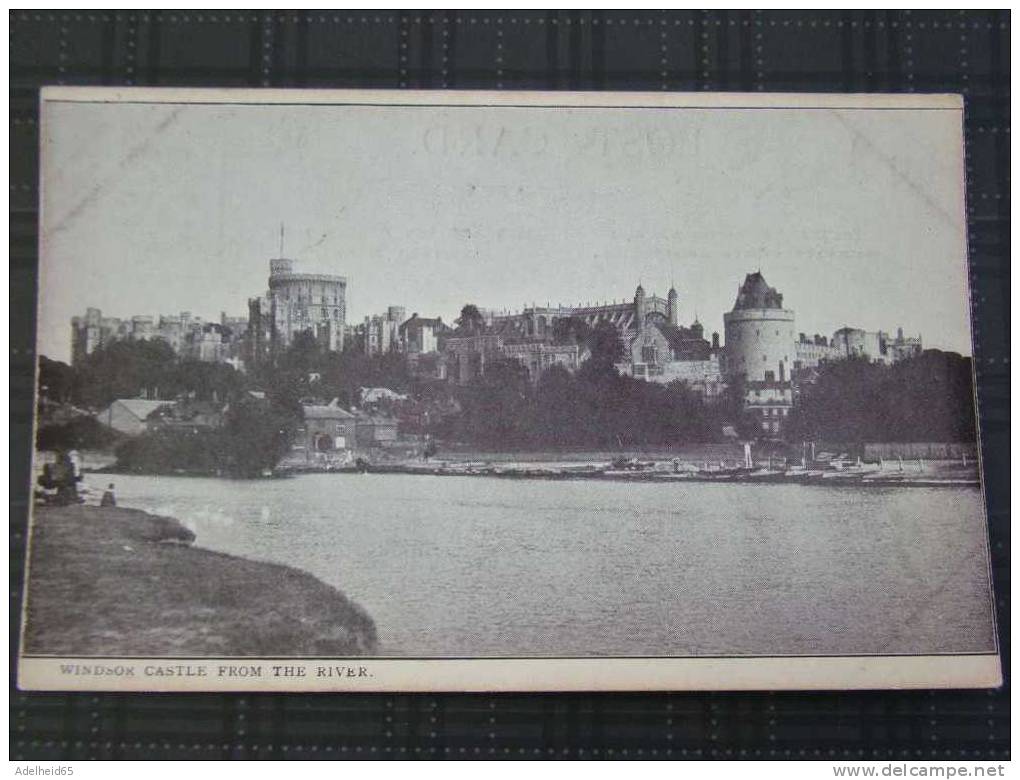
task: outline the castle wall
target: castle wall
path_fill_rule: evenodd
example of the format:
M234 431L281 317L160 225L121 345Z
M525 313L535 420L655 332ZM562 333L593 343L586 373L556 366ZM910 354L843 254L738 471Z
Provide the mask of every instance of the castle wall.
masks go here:
M857 328L843 328L834 333L832 339L832 346L836 348L841 358L859 357L881 362L885 362L885 353L883 347L883 338L881 332L872 332Z
M661 384L668 384L675 381L682 381L708 401L717 398L725 392L726 384L719 358L714 355L706 360L669 360L658 365L625 363L617 364L616 368L623 375Z
M839 348L828 344L819 344L812 341L802 341L798 340L795 344L794 368L798 370L817 367L821 362L839 359L843 356Z
M535 343L525 343L523 344L506 344L501 347L501 354L506 358L516 360L526 367L533 382L537 382L543 372L557 364L572 373L578 369L580 363L579 348L575 345L551 345Z

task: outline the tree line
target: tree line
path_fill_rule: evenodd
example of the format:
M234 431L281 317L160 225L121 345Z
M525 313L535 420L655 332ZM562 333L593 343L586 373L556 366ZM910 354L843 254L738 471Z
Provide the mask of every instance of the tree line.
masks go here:
M323 350L310 333L302 333L270 363L246 374L227 364L202 362L177 356L170 345L161 339L115 342L97 348L75 366L41 356L38 379L40 422L35 443L39 449L115 449L118 470L152 473L218 473L237 476L255 476L274 466L289 448L297 428L302 424L301 402L313 399L327 401L337 398L342 406L356 406L362 386L385 386L400 392L411 389L405 363L399 355L367 356L353 344L340 353ZM164 400L206 401L225 406L224 423L219 429L160 427L128 440L88 416L65 413L69 406L96 413L118 399L140 397Z
M289 450L294 431L300 420L294 414L271 403L250 397L236 397L228 407L222 427L193 429L179 428L157 429L136 437L123 439L115 448L116 470L150 474L210 474L248 478L259 476L268 469L272 469Z
M355 342L339 353L323 349L310 334L300 334L272 363L246 374L229 366L178 358L168 344L159 340L117 342L97 349L74 367L41 357L39 379L41 404L49 408L73 405L97 411L116 399L143 396L218 401L228 405L224 426L217 431L189 432L165 429L119 445L126 466L147 471L190 469L252 475L276 464L300 424L302 401L338 399L345 408L359 404L361 387L384 387L409 396L420 424L406 429L444 441L488 449L661 447L721 439L724 426L733 425L741 436L754 437L757 425L743 410L739 382L719 400L707 401L683 383L655 384L620 375L614 366L622 359L622 345L614 327L605 323L589 329L582 321L563 320L554 331L556 341L581 345L587 358L575 374L553 365L534 383L521 363L510 360L489 362L484 373L463 386L414 378L402 354L368 355ZM874 442L905 441L974 441L975 427L971 360L956 354L931 350L889 366L853 359L821 364L813 381L801 383L786 428L787 441ZM109 431L85 416L53 423L42 416L37 443L42 448L105 448L117 443ZM467 307L458 325L463 331L479 332L483 325L477 312ZM265 399L252 397L248 390L264 390Z
M436 432L440 437L489 449L566 448L616 449L672 446L719 439L723 416L721 406L706 403L701 396L680 382L663 385L621 376L613 367L601 367L597 360L590 359L574 375L561 366L551 366L533 384L526 369L518 361L508 360L488 364L484 373L459 390L461 413L443 420Z
M890 365L872 363L862 358L853 358L822 364L815 382L801 386L800 394L788 419L787 439L791 441L868 442L971 442L976 440L976 426L972 360L955 353L928 349L919 355Z
M171 400L185 393L200 400L222 400L230 397L243 389L248 383L243 374L227 364L202 362L195 359L178 357L171 346L163 339L117 341L99 347L74 366L42 356L39 369L39 395L41 401L73 405L94 410L102 409L116 399L143 397Z

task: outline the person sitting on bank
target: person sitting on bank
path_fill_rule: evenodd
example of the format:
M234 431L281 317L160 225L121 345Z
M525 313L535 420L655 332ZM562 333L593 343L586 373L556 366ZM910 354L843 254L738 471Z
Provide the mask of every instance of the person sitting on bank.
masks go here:
M104 492L101 499L100 504L101 507L116 507L116 501L114 491L114 484L110 483Z
M47 490L55 490L56 494L48 501L60 506L80 503L76 485L80 478L75 476L73 463L66 452L58 450L54 462L46 464L38 480L39 485Z

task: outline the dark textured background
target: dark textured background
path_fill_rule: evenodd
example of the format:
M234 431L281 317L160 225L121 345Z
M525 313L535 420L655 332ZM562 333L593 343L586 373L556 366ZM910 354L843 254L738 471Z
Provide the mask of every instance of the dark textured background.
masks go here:
M981 425L1001 645L1009 672L1009 12L335 12L11 12L11 588L12 650L15 654L24 555L31 415L38 186L38 87L49 84L112 85L673 90L961 92L966 96L968 226ZM216 758L455 757L940 758L996 759L1009 757L1009 691L945 692L593 695L252 695L24 694L11 689L11 758Z

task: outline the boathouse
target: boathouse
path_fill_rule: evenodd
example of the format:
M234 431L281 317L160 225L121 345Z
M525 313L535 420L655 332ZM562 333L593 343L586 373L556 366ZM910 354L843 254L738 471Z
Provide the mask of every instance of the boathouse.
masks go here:
M105 409L95 415L95 419L102 424L112 429L128 436L138 436L147 432L158 417L157 412L167 411L175 405L172 401L131 398L129 399L116 399Z
M312 404L303 406L303 425L296 435L293 450L304 452L304 459L308 465L323 465L340 464L352 461L356 443L356 422L355 415L339 406L337 398L327 404Z

